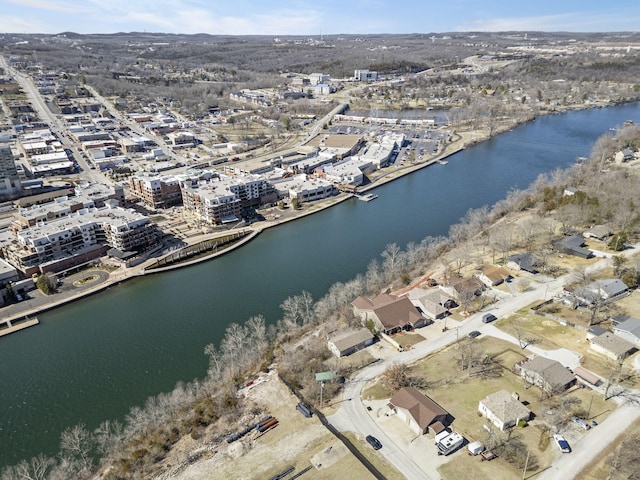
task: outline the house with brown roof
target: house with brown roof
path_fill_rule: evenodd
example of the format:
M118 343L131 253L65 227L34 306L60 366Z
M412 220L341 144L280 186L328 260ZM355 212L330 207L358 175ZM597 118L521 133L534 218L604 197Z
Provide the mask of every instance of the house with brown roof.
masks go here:
M537 386L545 392L551 394L561 392L573 386L577 381L573 373L557 361L543 357L538 356L516 364L515 369L518 374L524 378L527 383Z
M484 286L482 282L476 277L462 278L456 278L458 277L447 280L449 281L445 284L439 287L448 294L452 296L457 300L467 299L474 296L478 296L482 293Z
M497 286L510 279L511 278L511 274L506 268L494 265L483 265L475 275L482 283L488 287L492 287Z
M421 327L429 323L428 319L422 315L407 297L403 297L399 298L393 295L385 294L380 294L372 299L365 297L358 297L352 303L355 315L361 319L363 323L370 321L374 323L376 330L389 334L395 333L402 330L410 330Z
M439 433L447 428L455 419L452 415L430 398L426 396L413 387L403 387L394 394L389 403L389 407L402 419L406 422L410 429L417 434L423 434L428 432L430 427L435 433Z
M532 412L517 398L517 394L510 394L505 390L501 390L490 395L479 402L478 411L502 431L516 425L521 421L529 421Z

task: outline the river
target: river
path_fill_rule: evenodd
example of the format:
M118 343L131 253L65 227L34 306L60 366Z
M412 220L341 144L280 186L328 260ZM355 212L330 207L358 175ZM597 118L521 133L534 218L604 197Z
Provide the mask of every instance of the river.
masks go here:
M100 294L39 316L42 324L0 339L0 465L11 464L41 452L51 455L57 451L59 435L63 429L81 422L93 430L104 419L123 419L131 406L142 405L148 396L172 389L176 382L202 377L206 371L205 344L219 341L227 325L263 313L269 323L278 319L280 303L287 297L306 290L319 299L335 281L345 281L366 270L368 264L392 241L402 246L430 235L442 235L470 209L495 203L514 188L525 188L541 173L569 165L580 156L587 156L595 139L626 120L640 121L640 104L635 104L544 117L449 157L449 164L431 166L376 189L379 198L369 203L353 199L318 214L267 231L243 248L210 262L164 274L132 280Z

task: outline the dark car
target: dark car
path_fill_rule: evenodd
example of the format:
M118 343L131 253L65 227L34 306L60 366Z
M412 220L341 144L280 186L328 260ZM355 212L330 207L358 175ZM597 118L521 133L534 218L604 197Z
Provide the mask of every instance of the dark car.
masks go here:
M482 320L483 323L490 323L498 319L497 318L494 314L488 313L483 315Z
M374 450L378 450L382 448L382 445L380 441L376 438L371 435L366 436L366 441L372 446Z
M470 338L475 338L481 335L481 332L480 332L476 330L469 332L469 334L467 336Z

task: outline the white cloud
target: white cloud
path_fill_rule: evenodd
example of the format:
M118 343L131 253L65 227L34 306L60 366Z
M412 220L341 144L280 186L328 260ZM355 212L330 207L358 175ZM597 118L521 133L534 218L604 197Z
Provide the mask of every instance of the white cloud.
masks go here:
M13 16L8 16L2 15L0 18L0 32L9 33L41 33L50 31L49 26L41 23L28 20L26 18Z
M6 0L11 3L36 9L56 11L74 14L79 13L89 13L88 9L80 4L73 4L61 2L52 2L44 0Z
M547 15L524 17L477 19L456 29L460 31L569 31L579 32L637 30L638 18L631 18L618 14L585 14L577 12L570 14Z

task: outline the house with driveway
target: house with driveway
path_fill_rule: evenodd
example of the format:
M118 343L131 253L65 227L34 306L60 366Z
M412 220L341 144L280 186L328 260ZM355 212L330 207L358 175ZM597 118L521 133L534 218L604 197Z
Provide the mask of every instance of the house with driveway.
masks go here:
M394 394L390 400L388 406L392 410L407 424L412 431L418 435L427 433L430 429L436 434L445 430L454 420L453 416L433 400L422 393L414 387L403 387Z
M365 325L371 320L376 331L380 331L386 334L392 334L404 330L412 330L427 325L431 321L421 314L412 302L406 297L399 297L388 294L381 294L371 299L367 297L361 296L355 299L352 303L354 313Z
M328 347L331 352L338 357L348 356L373 344L375 340L374 336L368 329L363 327L358 329L350 328L345 329L335 332L328 337L327 344Z
M515 364L515 369L516 373L523 377L526 383L537 386L549 394L553 394L563 392L578 382L572 372L557 361L539 356Z
M515 271L519 271L521 270L533 274L539 273L536 267L537 261L533 255L529 253L520 253L511 256L506 259L505 263L507 268Z
M421 288L414 288L408 292L407 296L413 304L420 310L423 315L432 320L440 319L444 318L450 314L449 308L457 307L457 304L442 290L438 288L429 290Z
M564 237L554 242L555 249L560 253L575 256L586 259L593 257L593 252L585 247L585 242L582 236L575 235Z

